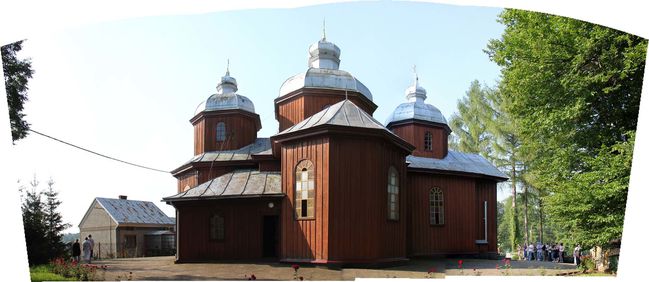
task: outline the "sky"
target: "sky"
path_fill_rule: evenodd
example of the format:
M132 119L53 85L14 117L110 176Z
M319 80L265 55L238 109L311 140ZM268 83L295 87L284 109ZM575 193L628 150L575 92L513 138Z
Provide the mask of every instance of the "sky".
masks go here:
M193 128L189 121L199 103L212 95L229 59L231 75L238 80L238 93L251 99L263 123L258 137L268 137L278 132L278 124L274 117L273 101L278 95L281 84L288 78L307 69L308 46L321 38L324 19L327 39L341 48L341 69L349 72L369 88L378 107L373 116L382 123L400 103L405 102L404 90L412 83L415 64L421 85L429 92L427 102L439 108L448 120L473 79L493 86L499 76L499 69L483 51L490 39L499 38L504 28L496 20L501 8L468 7L423 3L375 2L334 4L292 9L265 9L208 13L199 15L146 17L86 25L28 38L20 55L31 58L34 75L30 83L29 100L25 106L26 118L35 130L115 158L167 171L178 167L193 157ZM176 193L176 180L171 174L146 170L96 156L37 135L32 134L14 145L18 185L28 186L34 176L41 182L40 189L44 189L49 178L53 179L62 204L60 208L64 221L73 225L66 232L78 232L78 224L94 198L127 195L129 199L153 201L169 216L175 215L174 208L161 202L162 198Z

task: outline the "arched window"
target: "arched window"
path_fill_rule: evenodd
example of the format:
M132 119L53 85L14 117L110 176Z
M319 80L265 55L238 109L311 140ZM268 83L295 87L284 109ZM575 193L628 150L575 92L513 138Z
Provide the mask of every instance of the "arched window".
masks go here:
M424 150L429 151L433 150L432 149L432 135L430 131L426 131L425 133L424 140Z
M303 160L296 165L295 180L295 203L296 219L307 219L314 218L315 204L315 195L314 172L314 168L312 162L308 160Z
M430 204L430 225L444 225L444 204L443 193L441 189L437 187L435 187L430 190L429 200Z
M226 130L225 123L223 122L218 122L216 128L216 141L225 141L226 137Z
M215 213L210 216L209 223L209 236L210 240L220 241L224 240L225 230L225 221L223 215L220 213Z
M399 178L397 170L391 166L388 172L388 219L393 220L399 220Z

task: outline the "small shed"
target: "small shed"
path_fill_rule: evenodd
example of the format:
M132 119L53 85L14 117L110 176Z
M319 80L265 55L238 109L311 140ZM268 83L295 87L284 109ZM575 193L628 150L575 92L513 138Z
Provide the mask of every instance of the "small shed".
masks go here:
M128 200L126 196L120 196L116 199L110 198L95 198L86 212L79 225L80 233L80 241L91 235L95 242L94 249L94 257L99 258L130 257L137 257L153 255L170 255L175 253L175 219L167 216L154 204L148 201Z

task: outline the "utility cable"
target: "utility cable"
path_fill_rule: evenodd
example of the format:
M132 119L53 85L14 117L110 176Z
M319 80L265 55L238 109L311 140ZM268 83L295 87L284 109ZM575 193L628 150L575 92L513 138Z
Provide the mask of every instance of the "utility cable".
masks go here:
M51 139L56 141L76 148L96 155L109 159L123 163L141 168L155 171L165 173L171 173L168 171L162 170L140 165L119 159L102 154L70 143L56 138L39 132L32 129L27 129L30 131L37 134Z

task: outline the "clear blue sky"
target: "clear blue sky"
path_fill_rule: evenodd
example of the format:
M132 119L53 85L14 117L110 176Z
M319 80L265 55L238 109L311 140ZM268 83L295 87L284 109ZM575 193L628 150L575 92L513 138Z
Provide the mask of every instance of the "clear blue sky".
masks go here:
M404 91L412 82L412 65L416 64L421 83L428 91L427 102L437 106L448 119L456 109L456 104L474 78L493 86L499 75L499 69L483 51L489 39L500 37L503 27L495 21L501 9L454 6L424 3L374 3L335 4L294 9L273 9L210 13L201 15L151 17L91 25L27 39L22 55L31 57L35 74L30 83L30 98L25 111L34 129L105 154L140 164L168 170L178 167L193 156L193 130L189 120L198 104L212 94L230 59L231 74L239 82L239 93L251 99L262 120L261 138L277 133L273 103L284 80L307 69L308 46L321 38L322 20L326 18L327 39L341 47L341 68L351 73L369 88L378 107L374 117L383 122L394 108L405 100ZM174 208L158 201L176 192L176 180L169 174L149 171L100 158L33 134L16 145L21 183L26 184L35 173L45 188L46 179L52 176L60 193L64 220L73 225L72 232L78 231L77 225L94 197L116 197L124 193L131 199L154 201L169 215L174 216Z

